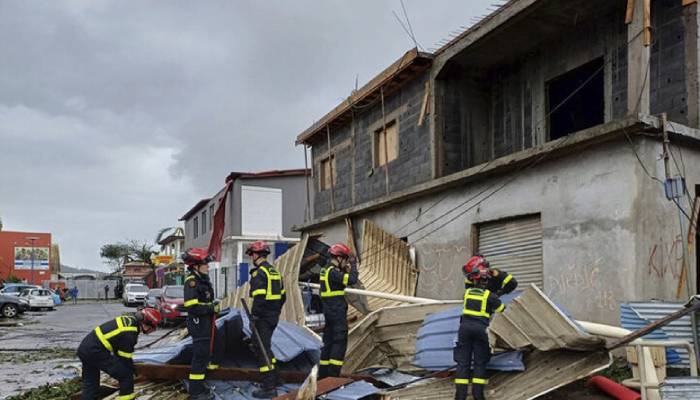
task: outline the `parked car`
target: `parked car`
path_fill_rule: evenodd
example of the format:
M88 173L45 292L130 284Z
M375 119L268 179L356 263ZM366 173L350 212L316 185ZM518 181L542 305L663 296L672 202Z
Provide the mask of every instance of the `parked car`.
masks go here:
M142 284L127 284L124 289L124 291L122 299L125 306L139 305L143 303L145 299L148 294L149 288Z
M162 289L158 288L150 289L144 301L144 307L148 307L152 308L157 309L157 301L160 296L162 292Z
M176 285L163 286L163 291L157 303L158 303L156 308L160 311L162 318L162 322L164 326L170 322L181 321L187 318L187 313L184 308L184 287Z
M0 292L2 294L18 297L22 291L29 288L39 288L39 286L22 283L6 283L4 287Z
M51 293L48 289L36 288L29 288L23 290L17 298L21 301L26 301L29 307L29 310L38 309L45 309L54 310L54 301Z
M18 297L14 296L0 294L0 316L7 318L11 318L16 317L21 314L28 310L28 304L19 300Z

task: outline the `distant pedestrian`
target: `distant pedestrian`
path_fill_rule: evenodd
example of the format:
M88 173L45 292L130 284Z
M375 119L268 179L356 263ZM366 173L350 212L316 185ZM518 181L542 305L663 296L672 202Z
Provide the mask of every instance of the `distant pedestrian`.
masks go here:
M109 290L110 288L108 284L107 283L104 287L105 299L105 301L108 301L109 295Z
M73 304L77 304L77 300L79 292L77 286L74 286L71 290L71 295L73 299Z

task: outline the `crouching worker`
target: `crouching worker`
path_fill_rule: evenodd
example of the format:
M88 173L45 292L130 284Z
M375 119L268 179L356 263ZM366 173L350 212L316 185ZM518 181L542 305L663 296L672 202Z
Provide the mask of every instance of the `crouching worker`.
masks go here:
M134 376L133 353L140 332L148 334L154 331L161 320L161 314L155 309L147 308L137 312L132 316L120 316L97 327L84 338L79 347L77 353L82 363L82 400L93 400L97 399L100 383L100 371L103 371L115 379L119 381L119 400L128 400L136 398L134 391Z
M506 306L500 302L499 297L487 289L489 282L492 277L487 268L483 267L466 272L466 268L462 269L467 277L475 286L465 289L463 308L458 335L458 341L454 351L454 360L457 364L455 383L456 387L455 400L466 400L468 393L469 384L472 383L472 395L475 400L484 400L484 387L488 383L486 366L491 357L487 331L492 313L502 312ZM471 368L473 359L473 371Z

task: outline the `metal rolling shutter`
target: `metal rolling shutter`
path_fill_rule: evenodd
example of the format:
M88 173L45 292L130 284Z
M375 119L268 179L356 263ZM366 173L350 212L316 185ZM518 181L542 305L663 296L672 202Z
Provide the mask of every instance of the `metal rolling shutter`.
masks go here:
M486 223L478 225L478 251L490 262L492 267L502 269L512 274L517 279L520 288L532 282L542 289L543 284L542 228L540 216L536 215L504 221Z

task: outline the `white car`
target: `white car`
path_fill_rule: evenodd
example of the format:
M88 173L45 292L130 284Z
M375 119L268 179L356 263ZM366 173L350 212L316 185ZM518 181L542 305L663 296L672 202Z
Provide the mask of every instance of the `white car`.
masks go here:
M31 289L25 289L21 292L19 296L19 300L25 302L28 306L30 310L37 309L45 309L54 310L54 302L52 293L46 289L33 288Z
M140 284L128 284L124 287L123 298L123 302L125 306L130 306L134 304L143 304L146 297L148 295L149 289L147 286Z

